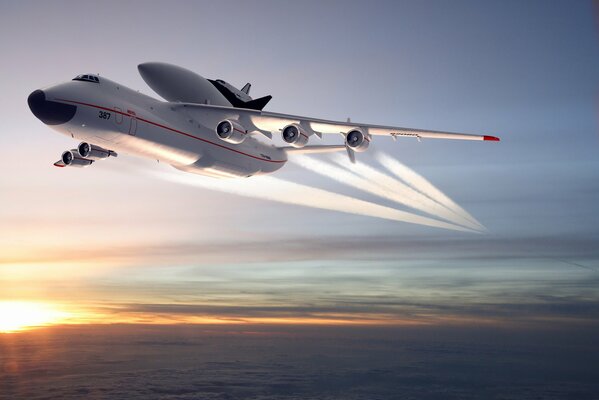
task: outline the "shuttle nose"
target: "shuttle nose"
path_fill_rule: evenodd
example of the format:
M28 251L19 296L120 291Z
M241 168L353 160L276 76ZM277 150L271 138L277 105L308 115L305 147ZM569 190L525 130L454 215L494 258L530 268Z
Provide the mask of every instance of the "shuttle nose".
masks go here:
M28 104L33 114L45 124L50 125L57 125L65 123L71 120L75 114L77 107L73 105L46 100L46 95L44 91L40 90L36 90L30 94L28 98Z

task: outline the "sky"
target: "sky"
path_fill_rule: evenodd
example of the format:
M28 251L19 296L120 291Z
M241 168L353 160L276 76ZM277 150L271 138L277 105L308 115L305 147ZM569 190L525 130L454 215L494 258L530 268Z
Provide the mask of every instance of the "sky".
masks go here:
M599 82L597 7L591 1L431 1L322 2L231 1L209 2L0 2L0 109L0 149L0 304L27 303L53 311L55 324L186 324L355 327L426 327L431 329L497 327L544 331L561 325L579 332L596 332L599 315L599 142L597 90ZM33 116L25 103L30 91L94 72L158 98L139 76L136 65L149 60L178 64L211 79L221 78L239 87L251 81L253 97L272 95L269 111L417 128L497 135L500 143L375 138L373 152L357 154L360 161L382 170L375 157L379 152L394 157L428 180L483 224L489 232L474 234L249 198L160 179L159 174L173 168L123 155L85 169L53 168L52 163L77 143L52 131ZM370 196L289 162L275 177L373 202Z

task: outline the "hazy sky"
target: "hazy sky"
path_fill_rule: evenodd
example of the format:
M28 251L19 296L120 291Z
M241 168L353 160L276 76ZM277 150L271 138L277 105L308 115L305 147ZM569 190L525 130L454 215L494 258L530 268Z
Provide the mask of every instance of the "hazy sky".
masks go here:
M102 2L4 2L0 2L0 108L0 149L0 300L30 300L55 303L77 316L74 321L205 321L346 322L383 324L569 321L574 324L592 322L599 314L599 146L597 100L599 61L595 9L590 1L542 1L310 2ZM137 74L137 63L160 60L187 67L208 78L222 78L240 87L249 80L254 97L272 94L268 110L333 119L344 119L400 126L499 135L500 143L376 139L375 146L422 174L488 227L488 234L463 233L251 199L162 181L140 171L163 171L169 167L124 156L82 169L55 169L51 164L77 143L50 130L31 114L26 103L29 92L91 71L158 98ZM290 164L277 177L362 198L363 194ZM360 159L375 165L371 155L360 154Z

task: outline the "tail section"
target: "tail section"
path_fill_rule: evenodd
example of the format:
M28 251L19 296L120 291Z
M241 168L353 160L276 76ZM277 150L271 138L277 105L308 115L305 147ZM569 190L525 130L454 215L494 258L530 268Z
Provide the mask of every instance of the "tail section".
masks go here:
M251 109L258 110L262 110L268 103L272 98L273 97L269 95L256 99L254 99L250 101L244 102L239 105L234 105L235 107Z
M262 110L272 98L271 95L252 100L249 93L252 84L248 83L241 90L237 89L231 85L222 80L213 80L207 79L231 104L234 108L243 108L257 110Z
M249 82L244 85L244 87L240 90L243 92L248 95L249 95L251 87L251 84Z

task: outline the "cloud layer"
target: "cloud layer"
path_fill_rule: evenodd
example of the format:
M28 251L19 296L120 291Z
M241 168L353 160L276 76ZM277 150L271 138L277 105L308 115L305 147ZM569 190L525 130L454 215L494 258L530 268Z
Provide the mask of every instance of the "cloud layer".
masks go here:
M396 398L399 392L405 398L495 398L528 399L532 396L549 399L577 398L590 400L599 389L595 365L599 360L591 331L567 329L510 331L505 329L405 327L399 328L365 328L277 326L123 326L62 327L50 329L44 334L32 332L10 337L0 335L0 399L26 398L33 399L127 398L132 399L162 398L169 399L349 399Z

